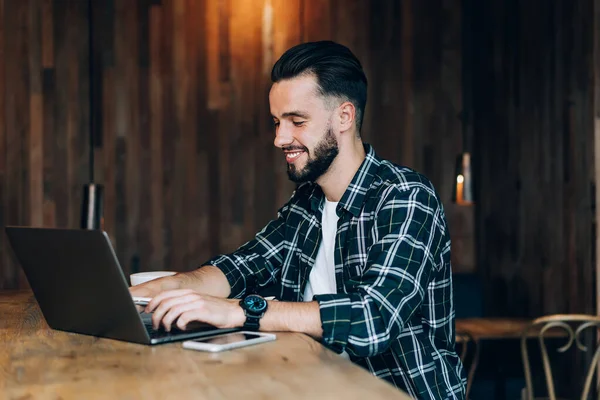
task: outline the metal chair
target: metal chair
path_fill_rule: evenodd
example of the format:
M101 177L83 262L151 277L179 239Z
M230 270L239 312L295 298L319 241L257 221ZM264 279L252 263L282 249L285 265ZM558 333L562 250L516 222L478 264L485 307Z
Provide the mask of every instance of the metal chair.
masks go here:
M553 377L547 349L545 342L549 337L567 337L567 343L563 346L557 349L558 352L565 352L575 343L577 348L585 353L589 349L581 342L581 335L583 331L589 328L595 328L597 332L600 328L600 317L596 316L575 314L571 315L563 315L559 314L537 318L523 331L521 338L521 348L522 360L525 374L526 386L523 398L527 400L533 400L534 397L530 363L527 348L527 340L531 335L530 331L535 329L539 331L538 338L541 351L546 384L549 400L556 400L556 396ZM588 369L583 389L580 398L583 400L587 399L594 374L600 355L600 346L597 346Z
M461 362L465 365L468 353L469 353L469 346L473 349L468 372L466 391L466 399L469 399L470 391L472 386L473 380L478 363L479 359L479 343L469 332L463 331L457 332L456 333L456 343L462 344L462 347L460 355Z
M483 317L483 296L480 276L476 273L454 273L452 277L453 285L454 302L456 314L456 319ZM466 398L469 399L469 397L475 373L479 362L480 346L479 340L474 337L471 333L457 328L456 333L456 343L462 343L462 349L460 358L464 365L469 364L467 385L466 390ZM467 356L469 359L467 363Z

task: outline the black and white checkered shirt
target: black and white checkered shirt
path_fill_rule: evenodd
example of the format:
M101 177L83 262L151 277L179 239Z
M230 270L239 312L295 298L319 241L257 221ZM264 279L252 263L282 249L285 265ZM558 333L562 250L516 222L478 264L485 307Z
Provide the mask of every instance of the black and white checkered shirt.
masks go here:
M450 256L450 238L442 205L431 183L423 176L412 170L378 158L370 145L365 145L366 157L337 206L338 222L335 250L335 271L338 293L315 295L313 299L319 303L323 332L323 343L338 353L346 351L354 362L368 369L376 376L387 380L416 398L429 399L464 399L466 380L462 364L455 350L454 313ZM321 242L321 216L325 197L318 184L306 183L298 187L287 204L279 210L277 219L272 221L250 241L231 254L218 256L204 264L218 266L225 274L232 288L231 297L243 297L250 281L262 286L275 282L281 285L280 301L302 301L305 288Z

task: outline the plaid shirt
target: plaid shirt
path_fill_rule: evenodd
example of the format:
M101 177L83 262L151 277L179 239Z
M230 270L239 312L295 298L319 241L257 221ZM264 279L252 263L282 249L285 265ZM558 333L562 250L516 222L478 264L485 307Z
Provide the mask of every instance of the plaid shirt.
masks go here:
M335 271L338 294L315 295L313 299L319 302L324 344L339 353L345 350L353 361L417 398L430 399L464 399L466 380L461 362L455 351L454 309L452 295L452 279L450 259L450 239L442 205L431 183L423 176L408 168L400 167L379 158L369 145L365 145L366 157L337 206L338 222L335 251ZM250 241L231 254L219 256L203 264L216 266L224 272L231 286L231 297L242 297L249 286L281 283L280 300L302 302L305 288L321 242L321 215L324 204L324 195L319 185L305 182L297 188L288 203L279 210L277 219L272 221Z

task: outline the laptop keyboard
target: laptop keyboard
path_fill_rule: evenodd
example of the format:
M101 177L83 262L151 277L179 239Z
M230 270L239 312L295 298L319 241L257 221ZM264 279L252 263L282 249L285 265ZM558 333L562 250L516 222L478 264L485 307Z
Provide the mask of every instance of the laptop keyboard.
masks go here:
M172 328L170 332L167 332L162 326L158 329L154 329L151 323L147 324L145 323L144 325L148 333L151 338L159 338L168 337L184 332L177 328Z
M148 333L151 338L160 338L169 337L185 333L195 332L205 330L212 330L216 327L207 324L197 323L192 322L188 327L189 329L185 331L180 329L173 325L170 332L167 332L162 325L158 329L154 329L152 325L151 314L142 313L141 316L145 327Z
M151 338L159 338L171 336L174 334L184 332L175 327L172 327L171 331L169 332L166 331L162 325L158 329L154 329L152 325L152 314L142 313L141 315L143 323L148 333Z

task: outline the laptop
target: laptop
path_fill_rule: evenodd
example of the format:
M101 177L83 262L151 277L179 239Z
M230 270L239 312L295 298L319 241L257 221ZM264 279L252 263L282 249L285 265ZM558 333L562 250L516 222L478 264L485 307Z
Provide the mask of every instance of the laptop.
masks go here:
M168 333L162 328L154 330L151 323L151 314L139 313L134 304L124 275L108 236L104 231L19 227L5 227L7 236L17 258L22 267L46 321L52 329L149 345L178 341L240 330L236 329L221 329L205 324L198 324L197 328L184 331L173 328Z

